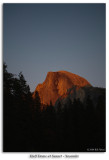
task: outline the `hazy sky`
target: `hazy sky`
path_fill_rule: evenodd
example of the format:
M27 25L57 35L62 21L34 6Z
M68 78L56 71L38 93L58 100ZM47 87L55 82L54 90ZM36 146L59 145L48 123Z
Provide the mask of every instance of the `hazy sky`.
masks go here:
M14 74L18 74L21 70L30 87L31 91L34 91L38 83L42 83L45 79L46 75L48 71L52 71L65 70L79 75L85 78L94 86L105 87L105 4L4 4L3 7L3 58L6 63L8 67L8 71Z

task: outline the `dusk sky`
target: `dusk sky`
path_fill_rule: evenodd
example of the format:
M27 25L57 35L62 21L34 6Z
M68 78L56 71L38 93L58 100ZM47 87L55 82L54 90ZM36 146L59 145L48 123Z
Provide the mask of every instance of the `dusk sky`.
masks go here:
M14 74L18 75L21 70L25 78L30 87L31 91L34 91L37 85L45 80L48 71L56 71L63 70L71 72L81 76L88 80L93 86L101 87L105 87L105 37L105 4L4 4L3 7L3 61L8 65L8 71Z

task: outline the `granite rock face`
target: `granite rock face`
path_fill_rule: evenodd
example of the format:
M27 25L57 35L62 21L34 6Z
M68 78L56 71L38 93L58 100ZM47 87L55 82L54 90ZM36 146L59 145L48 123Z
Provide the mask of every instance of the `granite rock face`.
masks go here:
M106 93L104 92L106 92L105 88L101 88L90 86L79 87L77 86L73 86L73 87L69 89L65 95L64 94L58 98L55 104L55 108L57 109L57 108L60 104L61 108L62 108L69 106L69 103L73 104L74 100L78 100L83 103L86 108L87 105L87 100L90 99L93 104L93 108L94 107L96 108L99 101L100 100L101 102L105 102L105 97Z
M45 105L49 105L51 103L54 105L57 99L63 95L65 96L68 92L69 89L75 86L79 86L77 87L80 88L86 86L91 86L91 84L85 79L75 74L65 71L58 71L56 72L48 72L45 80L42 84L38 84L38 85L35 90L33 94L33 98L35 99L35 93L38 92L40 97L41 103Z

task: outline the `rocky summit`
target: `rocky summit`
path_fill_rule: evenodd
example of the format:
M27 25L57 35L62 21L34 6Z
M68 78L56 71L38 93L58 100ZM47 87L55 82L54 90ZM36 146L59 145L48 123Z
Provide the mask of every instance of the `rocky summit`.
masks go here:
M40 100L41 100L41 104L48 105L50 105L51 102L53 106L54 105L57 99L63 95L65 95L68 91L71 88L75 86L78 86L80 88L86 86L91 86L91 84L85 79L75 74L65 71L58 71L56 72L48 72L45 80L42 84L38 84L38 85L35 90L33 94L33 98L35 99L36 92L40 93L39 94Z

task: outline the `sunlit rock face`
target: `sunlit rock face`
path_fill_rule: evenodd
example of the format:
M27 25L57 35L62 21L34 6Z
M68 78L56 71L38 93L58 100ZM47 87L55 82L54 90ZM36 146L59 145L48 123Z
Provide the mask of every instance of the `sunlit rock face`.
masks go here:
M91 86L91 84L85 79L75 74L65 71L58 71L56 72L48 72L45 80L42 84L38 84L38 85L35 90L33 94L33 98L35 98L35 92L38 91L40 98L42 104L49 105L51 102L54 105L56 101L59 97L63 95L65 96L69 89L73 87L74 86L78 86L79 88L82 87L87 86Z

